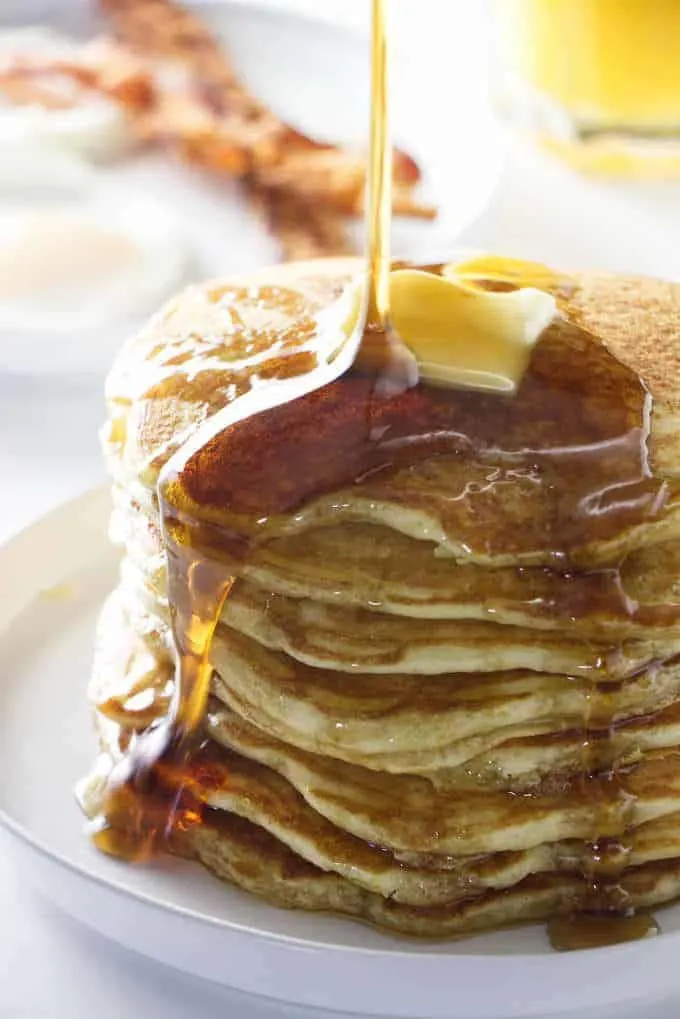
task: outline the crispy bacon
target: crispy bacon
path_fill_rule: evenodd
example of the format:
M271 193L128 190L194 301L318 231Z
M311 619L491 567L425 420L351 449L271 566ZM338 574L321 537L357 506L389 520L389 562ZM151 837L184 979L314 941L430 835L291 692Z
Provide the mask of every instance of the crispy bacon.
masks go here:
M280 239L286 258L333 254L350 250L344 218L363 212L366 166L364 155L318 142L282 122L241 84L223 47L196 15L169 0L99 0L119 39L151 68L155 84L155 101L140 112L137 125L140 137L146 141L171 147L184 159L211 172L240 178L250 201ZM394 161L394 207L396 214L432 218L436 210L419 202L414 193L421 176L417 164L406 153L397 152Z
M11 103L38 103L53 108L78 104L78 90L68 88L69 82L84 90L96 90L124 106L139 142L175 151L182 159L209 172L239 179L250 205L280 242L286 260L345 253L351 250L347 219L363 212L367 163L363 154L317 141L282 121L241 84L223 47L198 17L171 0L99 0L111 22L117 40L102 38L83 45L72 57L55 59L26 55L0 63L0 90ZM415 193L421 177L418 165L407 153L394 152L394 213L430 219L436 211L418 200Z

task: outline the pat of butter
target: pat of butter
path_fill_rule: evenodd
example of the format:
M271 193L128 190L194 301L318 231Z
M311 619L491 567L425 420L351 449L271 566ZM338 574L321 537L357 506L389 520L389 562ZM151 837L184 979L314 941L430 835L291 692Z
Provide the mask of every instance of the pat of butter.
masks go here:
M517 389L527 368L534 345L555 316L556 302L551 295L534 288L525 288L510 292L488 292L469 286L453 277L443 277L422 271L406 269L393 272L390 278L390 318L396 332L416 358L421 378L436 385L513 394Z

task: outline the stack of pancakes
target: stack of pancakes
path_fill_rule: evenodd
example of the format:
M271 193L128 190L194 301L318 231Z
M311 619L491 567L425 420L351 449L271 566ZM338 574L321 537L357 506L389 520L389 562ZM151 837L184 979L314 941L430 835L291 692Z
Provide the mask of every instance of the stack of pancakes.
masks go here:
M623 907L656 905L680 894L680 443L680 287L648 280L576 277L560 298L561 316L550 328L556 343L602 343L640 378L654 399L644 453L649 459L654 505L644 517L611 533L597 528L561 562L555 520L571 496L516 467L499 486L497 469L463 457L346 486L294 511L239 564L212 643L212 692L204 721L206 744L189 775L192 791L206 806L202 821L185 834L191 852L219 876L281 905L335 911L414 935L447 936L589 908L591 863L609 840L624 857L615 879ZM114 485L113 540L124 548L120 579L101 616L91 691L102 748L109 759L123 753L131 738L168 710L174 682L174 657L156 484L162 467L206 419L255 385L308 368L317 342L315 314L338 295L355 266L336 261L295 266L186 291L122 351L108 381L104 446ZM103 772L93 775L83 799L93 811Z

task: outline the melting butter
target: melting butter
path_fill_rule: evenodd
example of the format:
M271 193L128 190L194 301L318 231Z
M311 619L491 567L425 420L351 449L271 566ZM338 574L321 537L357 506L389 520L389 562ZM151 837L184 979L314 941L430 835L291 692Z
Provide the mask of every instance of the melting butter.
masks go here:
M492 292L476 287L453 275L441 276L421 270L403 269L390 273L390 319L395 331L416 358L421 379L435 385L511 394L515 393L527 368L534 346L556 314L556 303L553 296L534 287L525 287L509 292ZM363 288L356 284L352 290L351 313L345 318L345 335L349 334L356 325Z
M556 303L552 296L535 288L523 288L507 293L478 290L452 277L444 277L418 270L406 269L392 272L390 282L390 315L395 330L416 357L421 377L431 383L488 391L515 393L527 368L533 347L555 315Z

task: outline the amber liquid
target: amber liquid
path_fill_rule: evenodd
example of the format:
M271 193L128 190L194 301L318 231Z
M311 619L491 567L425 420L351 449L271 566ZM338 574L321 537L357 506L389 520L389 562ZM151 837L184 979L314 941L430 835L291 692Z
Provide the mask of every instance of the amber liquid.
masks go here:
M368 256L367 303L364 337L355 361L355 368L376 376L376 396L386 388L391 390L416 385L418 374L414 358L395 334L389 320L389 276L391 268L390 246L393 164L390 130L389 85L389 55L385 0L372 0L371 112L367 218L368 234L367 240Z
M539 344L517 395L513 398L429 387L418 381L413 359L390 327L388 278L391 166L388 125L387 52L383 0L373 0L373 106L371 136L368 301L364 337L352 368L320 387L311 371L302 395L233 421L230 408L217 414L164 468L158 486L176 655L175 687L170 710L132 740L112 773L95 840L102 850L133 860L163 850L186 852L185 835L205 820L199 793L209 783L211 750L203 742L201 726L209 694L211 641L236 574L255 546L276 534L277 520L324 494L440 457L470 457L489 465L489 484L451 493L452 503L463 498L470 513L496 492L499 498L527 475L554 494L553 516L545 521L545 542L552 552L553 568L569 576L572 549L593 537L604 539L653 516L663 507L663 487L650 476L645 453L651 402L642 382L599 344L574 326L553 327ZM620 880L628 856L627 831L632 803L615 766L598 794L597 825L583 855L584 913L552 921L549 934L556 948L574 948L625 940L649 933L653 922L633 916ZM595 677L584 726L583 797L594 796L591 736L599 723L598 690L605 664ZM514 536L491 526L484 540L487 552L504 551Z
M372 14L373 24L371 69L372 77L371 88L372 92L369 171L368 238L369 273L368 280L368 327L377 330L385 329L388 321L389 307L390 237L392 190L392 152L390 142L388 44L384 0L373 0Z

